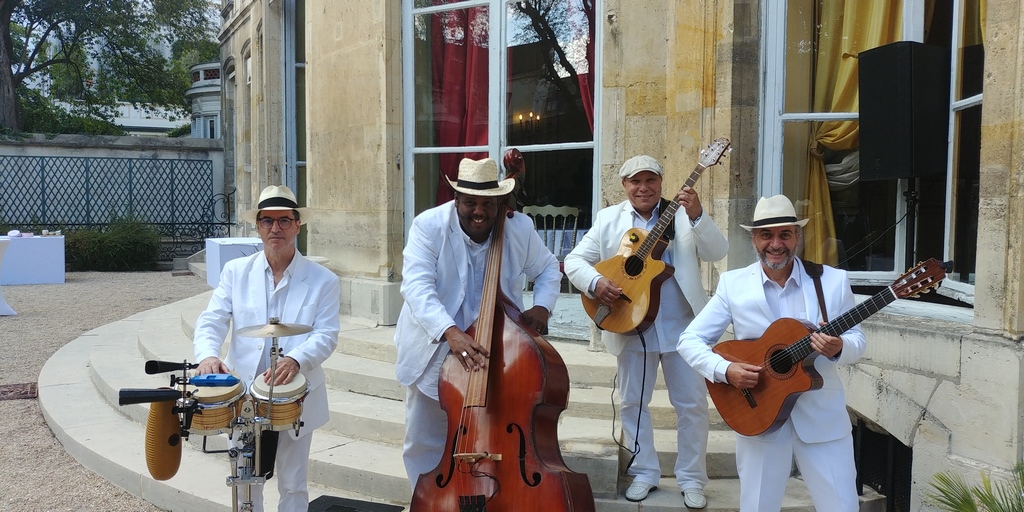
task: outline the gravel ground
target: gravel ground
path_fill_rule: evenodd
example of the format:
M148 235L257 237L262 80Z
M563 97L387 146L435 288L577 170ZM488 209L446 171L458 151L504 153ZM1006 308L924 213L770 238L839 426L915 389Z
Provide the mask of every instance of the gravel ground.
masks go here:
M176 276L169 272L139 272L121 273L67 272L65 284L6 286L1 289L7 302L19 315L11 317L0 317L0 346L5 354L0 359L0 385L36 382L42 367L55 351L89 330L127 317L133 314L191 297L209 290L205 281L191 274ZM0 400L0 512L86 512L135 511L156 512L160 509L126 492L86 469L65 452L47 425L35 399Z

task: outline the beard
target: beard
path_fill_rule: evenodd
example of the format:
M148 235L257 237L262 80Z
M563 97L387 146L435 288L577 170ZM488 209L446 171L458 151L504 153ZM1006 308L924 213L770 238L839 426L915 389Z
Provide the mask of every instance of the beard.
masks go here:
M769 261L767 256L768 256L767 250L760 252L755 251L761 263L766 267L773 270L779 270L784 268L792 262L793 258L793 254L788 251L785 253L785 257L782 261L775 263Z

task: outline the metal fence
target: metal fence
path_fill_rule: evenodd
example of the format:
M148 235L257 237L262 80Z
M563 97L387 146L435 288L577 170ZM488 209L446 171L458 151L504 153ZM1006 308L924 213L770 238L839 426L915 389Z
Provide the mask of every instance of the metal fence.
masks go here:
M161 261L189 255L203 249L205 238L230 236L230 194L214 193L213 161L208 160L131 158L0 156L0 222L23 229L42 230L92 228L106 226L118 218L131 217L155 227L162 237Z

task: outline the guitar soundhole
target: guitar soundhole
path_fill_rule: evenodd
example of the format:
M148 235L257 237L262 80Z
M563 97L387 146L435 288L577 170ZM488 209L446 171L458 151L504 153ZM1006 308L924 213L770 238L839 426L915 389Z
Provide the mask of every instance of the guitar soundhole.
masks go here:
M778 345L768 350L766 354L766 360L765 365L770 372L777 378L788 378L795 372L796 368L795 362L785 349L789 346L785 345Z
M642 273L644 266L644 261L640 258L634 255L630 255L625 261L624 266L624 272L631 277L636 277Z

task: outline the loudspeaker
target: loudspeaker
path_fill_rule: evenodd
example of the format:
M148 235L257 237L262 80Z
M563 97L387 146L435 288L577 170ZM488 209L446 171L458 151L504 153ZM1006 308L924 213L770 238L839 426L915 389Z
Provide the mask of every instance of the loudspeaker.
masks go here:
M950 54L948 49L910 41L901 41L861 52L859 56L860 118L860 180L900 179L945 173L947 164L947 143L949 114Z

